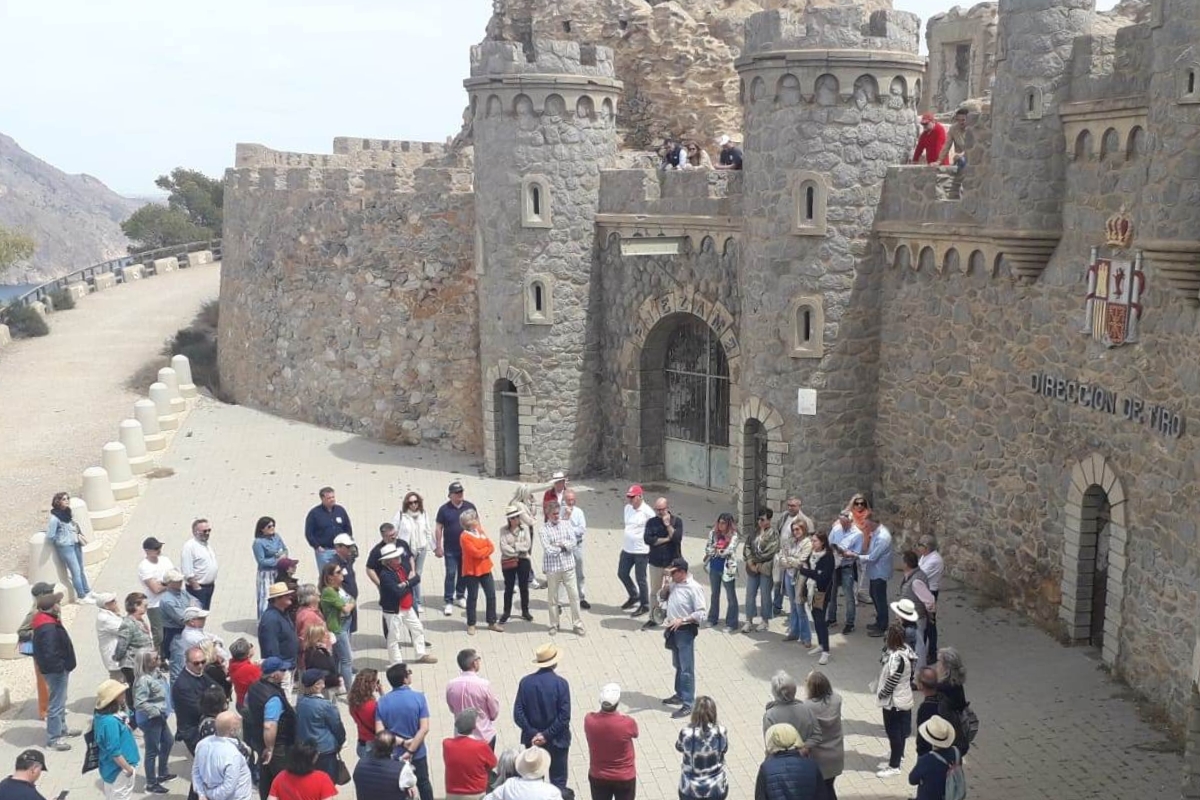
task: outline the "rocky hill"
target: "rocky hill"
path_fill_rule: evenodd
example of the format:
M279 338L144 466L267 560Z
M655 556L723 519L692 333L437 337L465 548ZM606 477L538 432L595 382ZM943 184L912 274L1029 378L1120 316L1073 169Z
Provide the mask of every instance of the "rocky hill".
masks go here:
M118 224L143 203L119 196L97 179L84 174L69 175L25 151L10 137L0 133L0 225L20 229L37 241L37 250L31 262L15 267L3 276L5 282L38 282L56 277L72 270L124 254L128 243Z
M697 139L707 146L721 133L738 134L742 114L738 102L738 77L732 64L741 51L743 23L748 16L763 9L784 8L801 11L811 3L807 0L494 0L494 14L488 26L488 38L528 42L535 38L570 39L614 48L617 77L624 81L625 95L618 121L628 148L646 148L666 135ZM822 5L859 5L866 12L893 7L890 0L820 0Z

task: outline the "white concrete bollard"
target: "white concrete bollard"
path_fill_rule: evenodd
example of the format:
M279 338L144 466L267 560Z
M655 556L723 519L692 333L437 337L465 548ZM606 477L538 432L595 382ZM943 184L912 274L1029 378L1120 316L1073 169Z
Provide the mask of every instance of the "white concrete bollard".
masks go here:
M171 366L174 370L177 376L179 391L183 398L190 400L198 397L198 390L194 383L190 365L190 360L185 355L177 354L172 357L171 362Z
M120 441L125 447L131 472L135 475L141 475L153 468L153 459L147 452L145 438L141 424L135 419L127 419L120 422L119 435Z
M87 296L89 292L89 286L84 282L76 282L68 285L65 290L73 299L77 301Z
M100 562L103 551L101 538L95 535L87 505L82 498L72 496L69 501L73 516L73 520L78 524L81 536L85 539L82 549L85 568Z
M29 304L29 307L33 309L39 316L45 317L52 310L46 304L39 301L34 301Z
M29 565L27 575L30 585L40 582L50 583L63 593L66 602L75 602L76 596L68 572L57 556L54 546L46 541L46 532L38 532L29 538Z
M191 267L213 263L212 251L206 250L201 250L192 252L187 254L187 266Z
M0 347L10 344L12 340L11 337L11 332L8 326L4 324L0 324Z
M165 431L176 430L180 424L180 416L174 412L171 401L171 395L169 387L165 383L157 382L151 385L149 389L149 398L155 404L159 428Z
M152 262L153 264L155 275L161 275L168 272L173 272L179 269L179 262L177 257L172 256L167 258L156 259Z
M17 649L17 633L31 605L30 584L22 575L8 574L0 578L0 659L12 659L20 655Z
M136 402L134 406L136 420L141 426L144 437L145 446L148 451L156 451L163 450L166 446L166 435L162 433L158 421L158 413L155 403L147 399L143 399Z
M121 268L122 279L123 283L129 283L141 280L144 276L144 265L140 264L132 264Z
M123 522L123 513L116 502L107 471L100 467L88 467L83 474L82 498L88 507L90 520L94 530L100 531L118 528Z
M116 277L114 273L109 272L95 275L93 278L93 286L96 292L107 290L116 286Z
M139 481L133 475L124 445L119 442L110 442L105 444L102 450L102 460L103 466L109 477L110 487L116 500L126 500L136 498L140 493Z
M177 373L170 366L158 370L158 382L162 383L168 387L172 414L179 415L181 420L187 411L187 405L180 391L180 384Z

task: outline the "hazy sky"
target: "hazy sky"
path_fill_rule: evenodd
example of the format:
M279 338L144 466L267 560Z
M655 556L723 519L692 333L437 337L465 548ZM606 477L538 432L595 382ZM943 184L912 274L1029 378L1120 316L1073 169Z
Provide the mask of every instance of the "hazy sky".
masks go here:
M0 131L13 137L27 150L67 172L88 172L125 194L152 193L154 177L182 164L218 177L232 162L236 142L257 142L281 150L328 152L334 135L439 141L458 131L467 99L461 83L468 70L468 47L482 38L492 0L204 0L0 0ZM895 0L895 6L926 18L953 5L952 0ZM1100 7L1110 7L1116 0L1101 0Z

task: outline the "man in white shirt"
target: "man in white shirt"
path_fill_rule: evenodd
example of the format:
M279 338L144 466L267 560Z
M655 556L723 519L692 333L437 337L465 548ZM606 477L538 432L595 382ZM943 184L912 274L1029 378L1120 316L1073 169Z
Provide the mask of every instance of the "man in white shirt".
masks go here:
M935 534L925 534L920 536L916 548L919 558L919 569L926 574L928 588L936 600L938 599L942 577L944 573L944 561L938 549L938 544ZM930 665L937 664L937 649L938 641L936 615L928 620L926 630L927 660Z
M173 563L161 554L163 543L153 537L148 537L143 542L143 549L145 557L138 566L138 577L143 586L147 601L147 617L150 623L154 645L158 649L161 658L165 660L170 656L163 646L163 619L160 609L161 598L167 589L164 579L167 571L175 569Z
M238 738L241 727L241 718L235 711L224 711L215 718L216 733L201 740L196 747L192 772L192 784L199 796L211 800L250 800L254 794L250 769Z
M213 526L205 519L201 518L192 522L192 538L183 545L180 569L184 576L189 593L196 598L204 610L209 610L218 573L218 564L215 552L208 543Z
M627 503L624 508L624 527L623 546L619 561L618 575L628 595L627 601L621 606L622 610L636 609L635 616L649 612L649 591L647 579L649 547L644 538L646 523L655 517L655 512L644 500L643 487L634 483L627 492ZM630 577L630 571L635 571L637 584Z
M591 607L586 598L584 567L583 561L584 551L584 542L587 526L586 517L582 509L576 505L576 495L573 489L568 489L563 493L564 503L561 513L562 519L568 526L575 538L575 547L573 551L575 563L575 577L581 608L587 611ZM562 604L560 592L560 604Z

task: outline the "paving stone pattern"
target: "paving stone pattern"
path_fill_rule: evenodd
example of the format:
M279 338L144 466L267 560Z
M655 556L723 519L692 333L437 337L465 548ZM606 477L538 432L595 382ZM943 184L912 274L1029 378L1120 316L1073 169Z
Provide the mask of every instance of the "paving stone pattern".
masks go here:
M494 532L514 484L478 477L478 465L467 458L432 450L394 447L203 399L187 420L162 464L176 473L151 484L94 584L120 594L137 589L133 567L142 537L153 533L167 542L166 553L176 559L192 518L201 514L213 521L213 542L222 564L210 626L228 640L255 632L253 562L249 557L254 520L263 513L277 517L281 534L300 559L300 579L313 580L316 568L302 538L303 518L321 484L332 484L351 515L363 549L373 543L378 522L391 516L400 497L410 488L423 492L429 505L437 506L451 477L463 479L489 530ZM1158 726L1144 722L1127 691L1107 678L1089 650L1063 648L1009 611L979 606L975 593L955 583L943 589L943 641L961 648L968 662L968 691L983 724L969 761L971 797L979 800L1048 797L1065 799L1165 797L1178 791L1181 759ZM672 673L660 632L643 632L615 608L625 598L614 576L619 546L623 483L579 481L580 504L589 514L587 638L561 633L556 642L565 651L560 671L573 687L571 783L580 797L587 797L583 715L597 706L598 687L613 679L624 687L623 704L639 721L638 763L641 798L674 798L680 759L673 746L678 726L658 700L670 692ZM699 691L714 697L733 744L729 756L733 799L750 797L761 756L761 710L769 695L769 676L782 667L802 678L814 663L799 646L783 644L777 620L772 633L734 636L704 630L698 640ZM529 671L533 648L548 640L545 601L535 592L534 623L510 623L506 632L467 636L461 609L449 619L436 611L425 618L440 664L417 668L415 687L429 695L432 712L432 772L438 797L443 783L438 743L453 730L443 699L444 684L457 673L452 656L464 646L481 650L485 671L501 697L500 747L517 743L510 711L518 679ZM887 751L880 716L865 688L877 671L878 641L859 634L833 638L833 660L825 670L845 700L847 771L839 781L839 797L906 798L913 794L901 777L882 781L872 773ZM73 725L84 725L94 689L104 676L94 642L94 610L84 607L71 627L81 665L73 677L69 707ZM51 754L41 789L48 797L67 787L77 797L99 796L96 776L80 776L81 750ZM704 525L725 508L714 495L674 492L670 499L688 525L684 554L699 562ZM18 749L42 744L43 732L27 702L5 715L0 725L0 764L10 764ZM376 602L367 596L355 645L358 666L386 666ZM440 586L441 561L429 560L426 587ZM184 774L188 766L177 747L171 770ZM175 786L172 796L183 797L187 787Z

